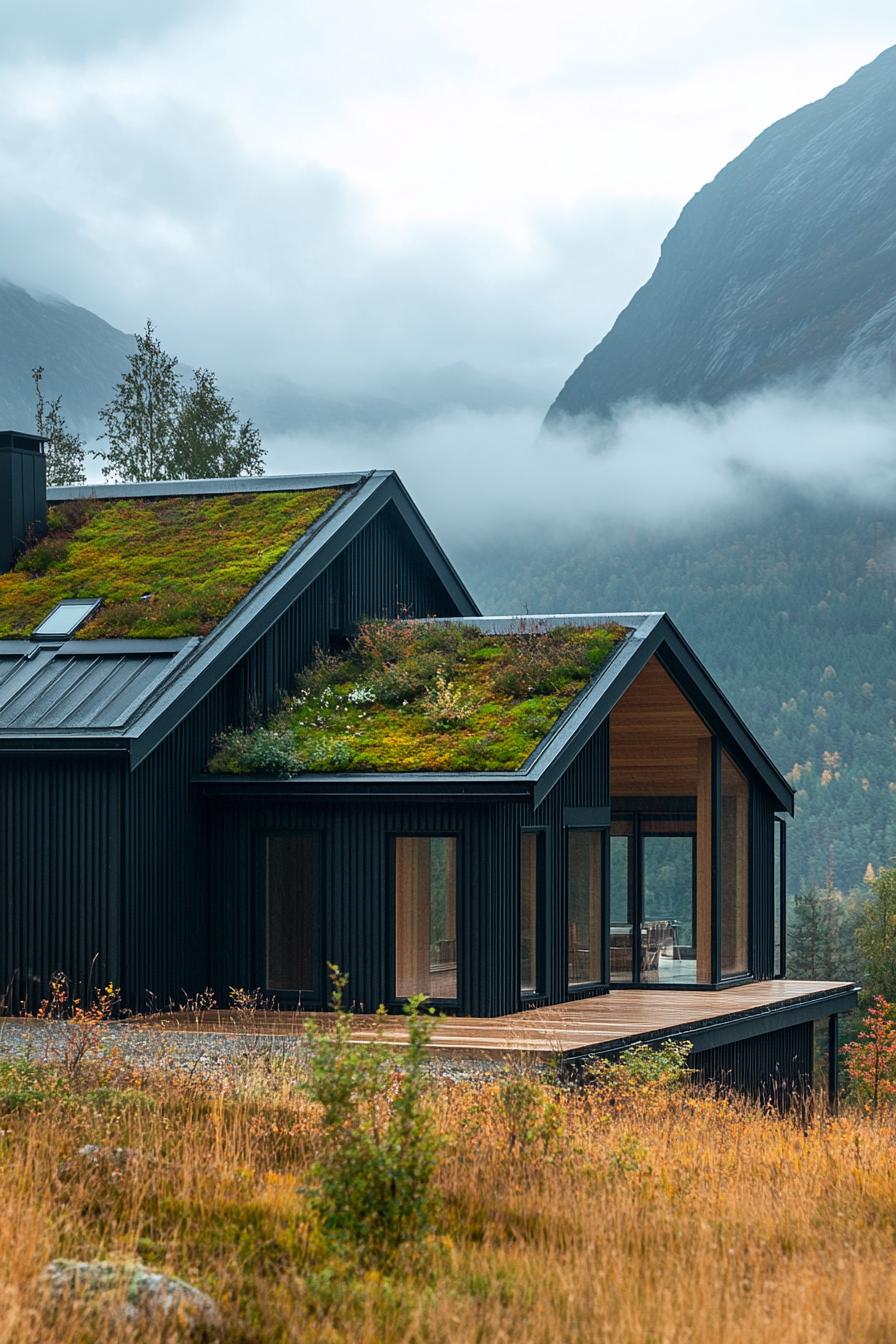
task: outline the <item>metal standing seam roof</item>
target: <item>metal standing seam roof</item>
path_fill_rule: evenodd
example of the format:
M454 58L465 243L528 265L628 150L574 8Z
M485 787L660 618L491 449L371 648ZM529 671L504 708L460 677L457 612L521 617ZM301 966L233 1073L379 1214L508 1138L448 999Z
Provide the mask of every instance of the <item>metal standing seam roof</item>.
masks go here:
M195 639L166 642L120 641L124 647L115 652L96 652L90 644L57 646L25 645L25 651L6 650L0 642L0 729L58 729L115 728L125 724L135 705L143 701L169 672L179 653L196 643ZM125 647L137 643L143 648Z

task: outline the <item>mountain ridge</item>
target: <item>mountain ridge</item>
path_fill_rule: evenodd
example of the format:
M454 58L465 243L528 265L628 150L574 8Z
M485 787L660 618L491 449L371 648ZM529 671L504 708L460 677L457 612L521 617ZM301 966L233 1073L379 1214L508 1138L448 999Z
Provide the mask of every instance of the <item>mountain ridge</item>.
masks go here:
M889 48L824 97L775 122L693 196L664 240L655 270L600 341L567 380L547 414L548 422L583 415L605 418L618 406L637 399L669 403L699 401L711 403L784 379L818 380L843 367L891 376L896 369L896 46Z

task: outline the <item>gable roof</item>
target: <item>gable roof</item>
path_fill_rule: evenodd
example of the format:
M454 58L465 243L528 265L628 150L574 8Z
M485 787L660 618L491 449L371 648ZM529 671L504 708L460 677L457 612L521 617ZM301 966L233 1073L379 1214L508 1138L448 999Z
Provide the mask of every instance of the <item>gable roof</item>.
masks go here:
M328 490L339 490L333 502L205 635L181 639L74 638L49 647L21 639L0 639L0 751L127 751L132 767L145 757L238 661L328 565L382 509L393 505L459 611L475 614L479 609L393 471L371 471L362 473L63 487L47 490L49 504L74 499L135 499Z
M522 622L543 627L617 625L629 628L628 638L620 641L601 669L568 706L519 769L507 771L429 771L305 774L286 779L220 775L202 777L209 790L310 793L316 796L352 792L360 795L438 793L446 795L525 793L537 807L544 800L653 655L664 665L709 727L749 765L774 798L778 809L792 813L795 793L665 612L447 618L443 623L462 623L492 634L512 633Z

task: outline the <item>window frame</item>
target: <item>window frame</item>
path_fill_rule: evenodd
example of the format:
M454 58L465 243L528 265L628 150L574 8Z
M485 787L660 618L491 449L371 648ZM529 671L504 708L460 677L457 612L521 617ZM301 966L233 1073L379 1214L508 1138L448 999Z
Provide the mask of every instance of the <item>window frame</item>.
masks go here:
M388 907L385 923L387 936L387 955L385 959L388 992L385 998L388 1006L395 1009L403 1007L409 1000L410 996L399 996L396 992L397 970L396 940L397 934L397 879L396 840L401 839L453 839L455 843L455 940L457 944L456 977L456 992L454 998L427 996L426 1001L428 1005L447 1010L459 1010L464 988L459 936L460 921L459 899L461 890L460 871L461 850L460 835L456 829L442 831L402 829L398 831L390 831L386 838L387 860L387 877L386 888Z
M517 923L516 954L518 995L521 1003L528 1006L547 997L546 959L547 875L548 828L544 826L524 825L519 828L518 836ZM536 963L535 990L524 990L522 986L521 961L522 931L522 838L526 835L536 835Z
M563 884L563 981L566 1001L591 995L597 990L609 989L609 902L607 898L609 871L609 842L610 825L609 817L604 825L566 823L563 828L563 853L562 862ZM600 901L599 924L601 935L599 978L580 982L571 982L569 976L569 924L570 835L584 831L600 836L601 849L600 864Z
M754 862L754 816L755 794L754 782L739 756L729 743L715 737L713 761L713 984L718 987L728 987L755 979L753 866ZM724 860L722 849L722 756L727 756L731 765L746 783L747 792L745 862L744 878L746 901L746 970L724 974L722 968L722 867Z

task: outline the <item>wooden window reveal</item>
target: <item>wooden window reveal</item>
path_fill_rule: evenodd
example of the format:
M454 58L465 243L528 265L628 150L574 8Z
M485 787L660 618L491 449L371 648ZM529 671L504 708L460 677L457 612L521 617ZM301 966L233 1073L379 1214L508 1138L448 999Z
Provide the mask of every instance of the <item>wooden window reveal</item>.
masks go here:
M407 998L419 992L436 999L452 1000L457 998L456 886L456 839L452 837L395 837L394 860L395 882L395 993L397 998Z

